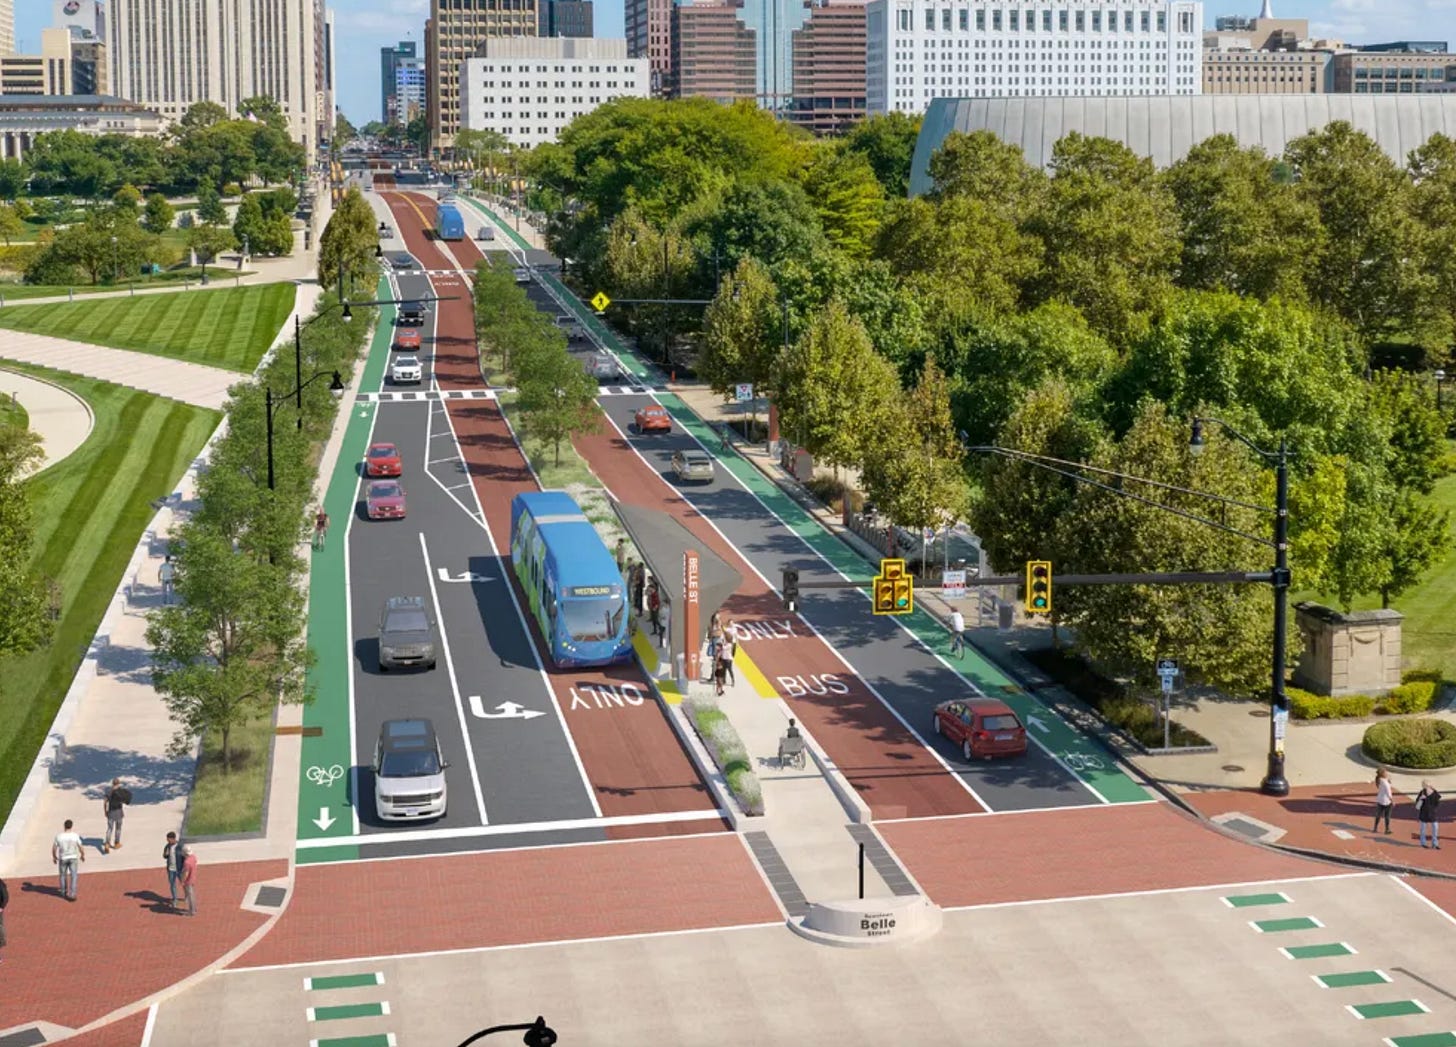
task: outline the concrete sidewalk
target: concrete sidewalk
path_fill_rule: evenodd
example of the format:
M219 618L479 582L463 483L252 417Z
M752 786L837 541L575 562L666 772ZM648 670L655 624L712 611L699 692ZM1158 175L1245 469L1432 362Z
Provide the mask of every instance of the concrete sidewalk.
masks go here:
M43 458L24 475L32 475L66 458L85 442L94 426L94 416L87 402L60 385L17 372L0 368L0 396L10 395L26 412L28 428L40 437Z

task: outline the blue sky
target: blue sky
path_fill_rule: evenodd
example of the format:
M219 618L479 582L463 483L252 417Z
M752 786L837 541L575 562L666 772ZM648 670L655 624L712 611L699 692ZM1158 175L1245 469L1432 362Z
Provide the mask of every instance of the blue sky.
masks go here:
M340 106L356 125L379 117L378 49L401 39L413 39L422 46L424 22L428 14L429 0L333 0L337 33L338 93ZM1312 34L1361 43L1407 39L1435 39L1456 42L1456 0L1272 0L1275 17L1310 19ZM16 5L16 37L23 50L38 50L40 30L49 23L51 3L23 0ZM595 0L594 14L597 36L621 36L623 21L623 0ZM1226 14L1257 15L1261 0L1204 0L1205 16L1210 26L1216 16Z

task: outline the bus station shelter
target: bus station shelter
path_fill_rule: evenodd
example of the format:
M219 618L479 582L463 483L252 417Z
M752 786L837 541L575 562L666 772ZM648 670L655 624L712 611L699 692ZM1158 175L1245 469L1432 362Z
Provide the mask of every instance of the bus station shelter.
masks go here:
M658 581L661 602L670 606L668 626L670 663L679 679L684 674L688 651L698 651L706 635L706 627L712 616L743 582L742 574L667 512L615 501L613 508L651 575ZM688 602L686 564L689 552L695 552L698 560L697 583L698 616L693 635L687 633L687 614L682 613Z

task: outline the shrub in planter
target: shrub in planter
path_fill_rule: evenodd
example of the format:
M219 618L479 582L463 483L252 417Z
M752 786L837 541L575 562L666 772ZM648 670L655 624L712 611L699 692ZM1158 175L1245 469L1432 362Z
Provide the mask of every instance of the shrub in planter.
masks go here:
M1437 693L1437 683L1429 681L1411 681L1398 686L1382 699L1380 707L1382 711L1391 714L1405 714L1424 711L1429 709Z
M723 773L729 788L745 811L751 814L762 814L764 810L760 786L745 746L724 713L710 702L688 698L682 705L713 760Z
M1371 715L1375 707L1376 699L1367 695L1322 696L1297 688L1289 688L1287 692L1292 716L1296 719L1355 718Z
M1372 760L1398 767L1413 769L1437 769L1456 765L1456 725L1433 717L1390 721L1375 724L1367 729L1362 740L1362 752Z

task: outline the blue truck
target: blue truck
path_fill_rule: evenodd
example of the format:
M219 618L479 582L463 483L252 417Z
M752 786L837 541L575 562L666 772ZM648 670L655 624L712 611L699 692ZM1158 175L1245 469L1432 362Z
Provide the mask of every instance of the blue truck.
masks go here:
M466 236L464 219L455 205L448 203L440 203L437 208L437 219L436 230L437 238L443 240L463 240Z

